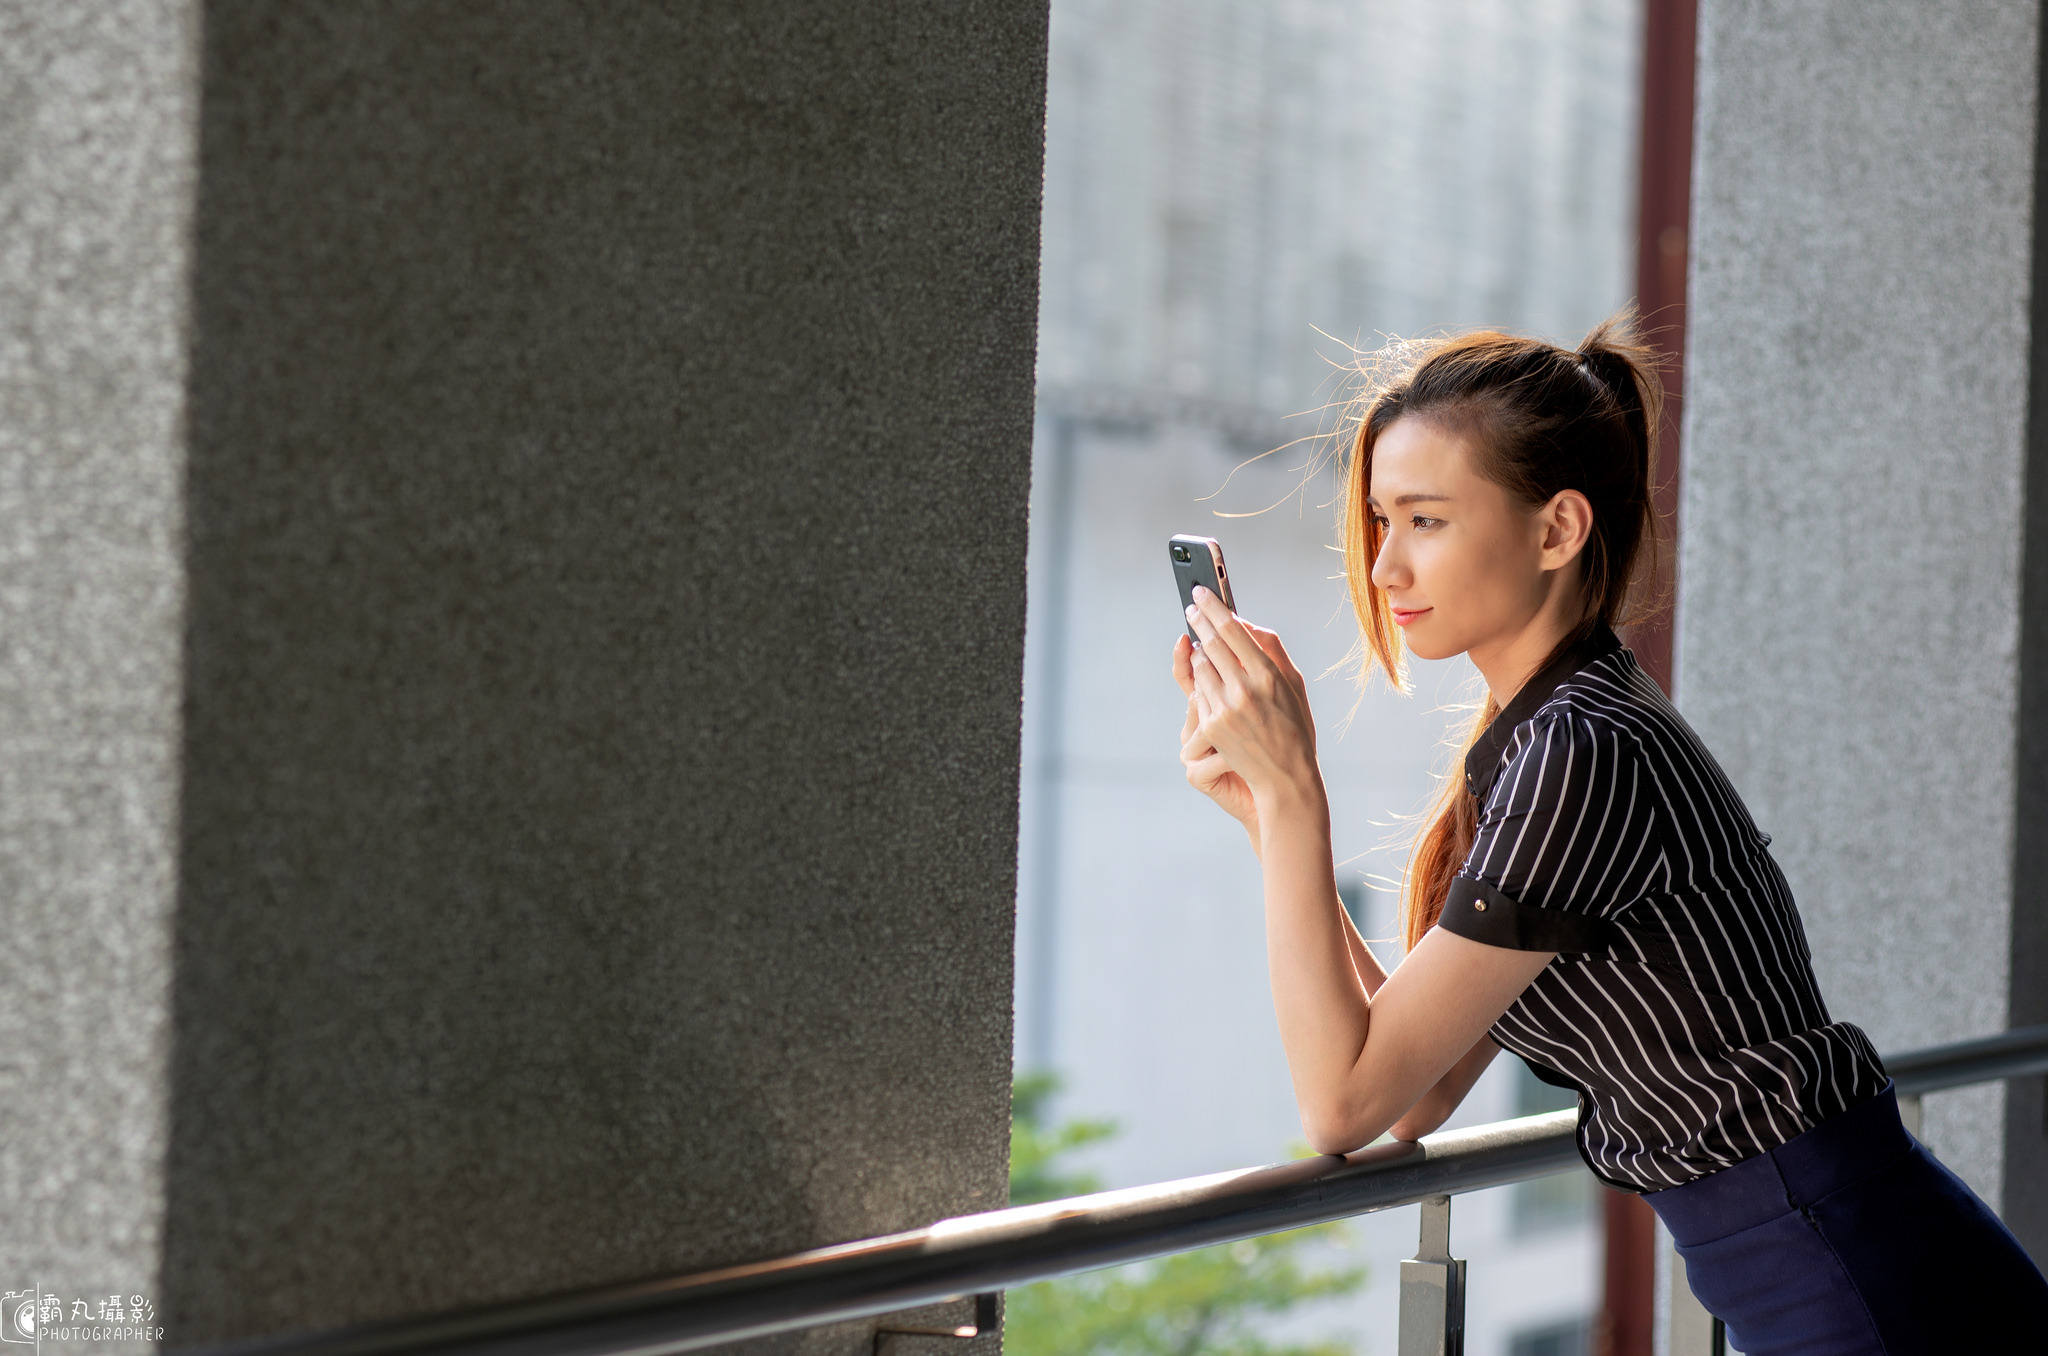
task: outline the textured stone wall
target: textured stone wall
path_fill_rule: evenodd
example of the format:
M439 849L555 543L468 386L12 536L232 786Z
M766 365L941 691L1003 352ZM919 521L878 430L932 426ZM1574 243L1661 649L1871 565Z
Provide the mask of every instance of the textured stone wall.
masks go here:
M2024 473L2026 468L2039 7L1982 0L1835 0L1807 5L1704 0L1701 23L1678 666L1681 704L1744 793L1793 883L1831 1007L1891 1050L1992 1032L2007 1026L2012 909ZM1930 1144L1994 1203L2002 1197L2003 1090L1993 1087L1930 1098L1926 1123Z
M76 4L0 3L0 1291L36 1286L68 1297L147 1287L161 1239L168 951L176 874L182 580L180 419L184 401L183 304L196 116L192 6L179 0L77 0Z
M164 106L119 128L132 143L189 129L190 279L154 278L147 301L190 337L183 441L158 420L138 552L184 523L189 543L133 566L182 626L132 674L95 669L128 702L142 692L179 800L172 840L144 861L176 886L168 1003L137 993L138 1080L162 1110L160 1307L173 1345L432 1310L768 1255L999 1205L1005 1200L1016 781L1045 41L1043 4L917 1L853 9L806 0L698 5L215 3L196 27L196 61L165 76ZM867 1350L862 1328L766 1342L772 1350ZM109 584L110 627L154 624ZM158 1123L125 1111L87 1140ZM162 925L169 891L126 903ZM91 395L40 368L26 382Z

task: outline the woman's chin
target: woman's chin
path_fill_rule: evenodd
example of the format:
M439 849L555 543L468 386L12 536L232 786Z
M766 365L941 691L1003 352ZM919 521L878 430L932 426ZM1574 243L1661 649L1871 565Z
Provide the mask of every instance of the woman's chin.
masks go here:
M1432 644L1431 638L1426 635L1417 635L1410 633L1404 637L1404 646L1411 655L1420 659L1433 661L1449 658L1463 652L1462 647L1454 647L1441 644Z

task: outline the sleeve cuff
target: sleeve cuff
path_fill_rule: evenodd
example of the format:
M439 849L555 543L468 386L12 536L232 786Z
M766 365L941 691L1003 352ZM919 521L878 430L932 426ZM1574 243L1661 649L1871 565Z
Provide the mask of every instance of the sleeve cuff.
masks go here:
M1462 875L1454 878L1438 926L1470 940L1507 949L1580 954L1608 951L1614 943L1616 930L1611 923L1588 915L1521 904L1486 882Z

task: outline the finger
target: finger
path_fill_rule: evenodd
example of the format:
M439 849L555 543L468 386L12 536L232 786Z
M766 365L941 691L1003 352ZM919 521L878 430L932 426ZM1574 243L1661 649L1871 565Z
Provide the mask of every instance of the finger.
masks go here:
M1273 666L1265 651L1216 594L1200 584L1193 589L1195 605L1211 630L1205 632L1198 624L1197 631L1207 643L1213 638L1221 642L1244 670L1250 671Z
M1194 690L1194 684L1192 670L1192 660L1195 652L1191 640L1183 633L1176 638L1173 659L1173 671L1176 682L1183 692L1191 696Z
M1222 756L1205 737L1198 733L1182 746L1179 756L1182 763L1191 769L1210 760L1222 760Z
M1213 754L1186 763L1185 777L1189 784L1207 792L1219 782L1232 774L1233 770L1220 755Z
M1282 674L1298 685L1303 685L1305 680L1277 633L1267 628L1239 620Z
M1192 738L1200 723L1200 715L1197 701L1191 691L1186 706L1186 715L1180 737L1183 746Z
M1221 638L1217 619L1204 604L1204 598L1214 600L1214 595L1199 585L1195 591L1197 601L1187 609L1188 622L1203 642L1196 652L1217 668L1219 676L1228 685L1242 682L1242 667L1229 643ZM1229 621L1228 609L1223 609L1219 599L1212 602L1224 621Z
M1204 703L1204 719L1208 718L1211 712L1226 703L1228 696L1228 686L1205 648L1194 655L1192 662L1192 676L1196 694Z

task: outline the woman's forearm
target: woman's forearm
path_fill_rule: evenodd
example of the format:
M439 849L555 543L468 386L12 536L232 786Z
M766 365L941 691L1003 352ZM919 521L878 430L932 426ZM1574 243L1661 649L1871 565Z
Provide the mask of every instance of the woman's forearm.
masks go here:
M1279 1028L1298 1100L1308 1121L1340 1103L1366 1043L1370 1014L1370 997L1384 975L1361 942L1354 952L1352 929L1337 897L1330 844L1328 807L1319 779L1306 778L1261 797L1259 815L1269 968Z
M1386 977L1386 971L1369 948L1348 912L1339 903L1339 921L1345 935L1347 947L1360 982L1368 996L1375 995Z
M1487 1031L1551 959L1551 954L1495 947L1432 928L1394 973L1383 972L1349 924L1335 890L1327 805L1318 776L1296 776L1259 797L1269 968L1278 1022L1304 1130L1318 1152L1341 1153L1359 1147L1398 1122L1409 1135L1433 1128L1456 1106L1491 1055Z
M1489 1038L1481 1040L1468 1052L1389 1129L1396 1139L1413 1140L1438 1129L1457 1109L1500 1048Z

